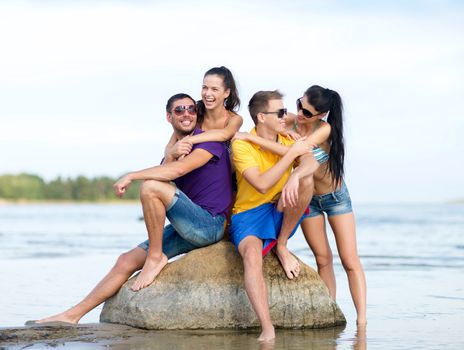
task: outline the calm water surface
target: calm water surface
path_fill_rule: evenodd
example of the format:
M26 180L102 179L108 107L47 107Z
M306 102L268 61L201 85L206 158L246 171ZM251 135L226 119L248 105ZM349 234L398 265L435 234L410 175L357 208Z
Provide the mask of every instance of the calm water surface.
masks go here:
M347 327L325 330L279 330L274 349L464 349L464 342L461 335L464 329L464 205L457 204L425 205L374 205L356 206L358 247L366 273L368 285L368 325L366 331L356 329L355 322L356 317L349 293L345 274L337 256L335 265L338 287L337 300L348 320ZM138 204L111 205L107 204L7 204L0 207L0 327L21 326L27 319L34 319L59 312L80 300L112 265L118 254L133 247L147 237L143 221L139 220L141 209ZM236 349L259 348L254 341L258 331L235 331L231 332L198 332L194 334L179 332L158 332L157 341L149 345L140 343L137 349L160 349L169 346L175 348L213 348ZM297 233L290 243L290 249L309 265L315 267L314 260L301 233ZM81 322L88 323L98 322L100 307L86 316ZM331 244L334 250L336 246L331 236Z

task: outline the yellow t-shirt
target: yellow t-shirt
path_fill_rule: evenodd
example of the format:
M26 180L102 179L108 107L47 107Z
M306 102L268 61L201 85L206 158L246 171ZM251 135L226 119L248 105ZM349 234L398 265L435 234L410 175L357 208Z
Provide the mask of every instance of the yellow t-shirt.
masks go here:
M242 140L235 140L232 144L232 151L233 161L236 171L238 189L234 206L231 214L236 214L256 207L262 204L272 202L277 200L292 171L292 166L289 167L277 183L264 194L257 191L242 175L245 170L254 167L258 167L260 172L264 172L276 164L281 158L281 157L269 151L262 149L256 144ZM284 145L289 146L293 144L295 140L278 134L278 142ZM256 134L255 128L250 132Z

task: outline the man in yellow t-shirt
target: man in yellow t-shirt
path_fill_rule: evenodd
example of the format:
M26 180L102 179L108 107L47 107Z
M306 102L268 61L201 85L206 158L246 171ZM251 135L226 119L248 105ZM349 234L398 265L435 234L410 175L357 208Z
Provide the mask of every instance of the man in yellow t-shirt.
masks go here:
M245 140L235 139L232 144L233 161L236 169L238 189L231 219L230 236L243 259L245 272L245 288L262 327L262 333L258 339L264 341L272 340L275 336L274 328L270 319L267 292L262 269L262 258L277 242L276 253L289 279L298 276L299 270L298 260L289 252L286 246L287 240L296 229L300 218L308 204L312 193L312 175L318 166L308 146L302 142L296 142L280 134L285 132L286 110L283 106L282 95L279 91L260 91L253 96L248 105L250 114L256 126L251 132L265 139L281 144L285 149L293 143L288 152L280 156ZM280 232L284 215L294 228L293 232ZM295 159L299 157L300 164L292 171Z

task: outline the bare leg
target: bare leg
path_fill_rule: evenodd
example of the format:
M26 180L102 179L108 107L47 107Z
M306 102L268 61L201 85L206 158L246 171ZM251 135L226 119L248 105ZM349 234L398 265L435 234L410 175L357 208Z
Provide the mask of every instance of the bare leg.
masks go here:
M357 330L355 335L355 339L353 345L353 350L365 350L367 349L366 340L366 324L360 324L357 326Z
M328 288L330 296L335 300L336 298L336 283L333 265L333 256L327 237L325 226L325 219L323 215L318 215L318 216L307 218L302 221L301 226L304 235L307 242L315 257L318 269L318 273Z
M175 193L175 187L169 183L152 180L144 182L141 186L140 193L146 227L148 232L149 246L147 257L143 267L140 273L132 285L130 289L137 291L150 285L161 271L166 265L168 261L167 257L162 251L162 242L163 232L166 216L166 209L172 201Z
M288 238L300 219L308 205L313 194L313 176L307 176L300 180L297 205L293 207L286 207L284 208L281 200L279 200L277 208L279 211L283 210L284 215L281 229L278 238L276 248L276 253L288 278L291 279L298 277L300 270L300 266L298 260L290 252L287 247Z
M346 213L348 214L335 215L328 218L329 222L335 235L338 251L344 268L347 274L351 294L357 313L357 324L362 325L366 323L366 284L365 275L357 251L356 234L354 213Z
M140 269L143 265L146 258L146 252L142 249L138 247L128 252L121 255L111 270L81 302L62 313L46 318L37 321L37 323L52 322L64 322L73 324L77 324L84 315L115 294L134 272Z
M275 333L270 316L268 300L267 289L264 279L262 265L262 252L263 244L261 240L254 236L248 236L240 242L238 249L243 259L244 265L244 275L246 291L253 308L256 313L262 328L262 332L258 339L260 341L272 341L275 337Z

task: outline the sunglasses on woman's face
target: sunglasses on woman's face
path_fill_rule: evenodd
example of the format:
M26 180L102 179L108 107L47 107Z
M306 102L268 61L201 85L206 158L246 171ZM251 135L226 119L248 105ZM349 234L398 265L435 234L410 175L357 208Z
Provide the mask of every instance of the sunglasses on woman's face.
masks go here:
M279 118L283 118L287 113L287 109L286 108L282 108L277 111L273 112L261 112L264 114L277 114L278 119Z
M186 112L187 110L188 114L193 115L197 113L197 109L195 105L179 105L174 108L173 111L176 116L180 116L184 114L185 110Z
M315 116L317 116L325 112L314 114L310 111L307 109L303 108L301 100L301 98L300 98L296 100L297 110L299 111L301 110L303 114L306 118L311 118Z

